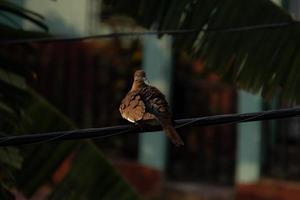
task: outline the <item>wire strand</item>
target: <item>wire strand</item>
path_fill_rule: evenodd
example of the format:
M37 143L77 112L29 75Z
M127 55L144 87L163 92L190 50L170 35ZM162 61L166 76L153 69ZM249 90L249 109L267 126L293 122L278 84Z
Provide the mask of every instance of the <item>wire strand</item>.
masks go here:
M80 37L82 36L52 37L33 38L19 39L4 39L0 40L0 44L4 45L11 44L34 43L39 43L60 42L83 41L87 40L96 39L108 38L125 37L136 36L155 35L159 35L166 34L170 35L189 34L201 32L236 32L251 31L263 29L268 29L288 27L293 25L300 24L300 21L290 21L286 22L282 22L266 24L260 24L247 26L231 27L221 27L211 28L189 29L165 30L150 31L132 32L119 32L97 35L86 36Z
M247 118L240 120L226 123L226 125L228 125L238 123L249 121L252 121L257 118L260 117L264 116L267 113L261 113L263 114L254 115L256 116L251 116ZM190 121L182 124L180 125L176 125L175 128L178 129L183 127L187 127L185 126L190 125L199 121L203 119L204 118L197 118L195 119Z
M48 142L68 140L82 139L93 138L104 138L118 135L129 134L162 130L160 126L156 125L152 126L142 124L141 126L131 125L121 125L110 127L96 128L82 129L67 131L61 131L45 133L41 133L24 135L8 136L4 136L0 138L0 146L14 146L28 144L44 143ZM176 128L192 127L199 126L216 125L225 124L242 123L240 122L258 121L276 119L294 117L300 117L300 107L294 107L296 108L291 108L258 112L253 113L235 114L217 115L213 116L192 118L185 119L175 120L176 125L177 124Z

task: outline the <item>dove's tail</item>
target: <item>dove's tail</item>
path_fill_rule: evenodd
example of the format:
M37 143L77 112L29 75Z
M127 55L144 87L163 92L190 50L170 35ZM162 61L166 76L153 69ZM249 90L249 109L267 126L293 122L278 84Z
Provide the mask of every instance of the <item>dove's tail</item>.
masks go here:
M181 138L172 124L171 120L161 120L161 123L162 127L169 138L176 146L180 146L185 144L184 143Z

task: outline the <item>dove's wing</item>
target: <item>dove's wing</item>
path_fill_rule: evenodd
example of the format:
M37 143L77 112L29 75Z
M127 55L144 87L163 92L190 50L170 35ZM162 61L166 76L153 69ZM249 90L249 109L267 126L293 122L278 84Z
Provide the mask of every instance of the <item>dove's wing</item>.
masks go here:
M176 146L184 145L184 144L180 136L177 132L173 125L171 118L171 114L169 110L169 107L164 95L156 88L151 86L147 86L140 89L139 92L143 101L144 101L146 111L152 114L157 118L167 135L172 141Z
M169 107L164 95L155 87L149 86L145 87L144 87L139 90L139 94L141 95L142 99L145 103L145 107L146 111L152 114L153 114L158 118L162 117L169 118L171 117L171 114L169 110Z

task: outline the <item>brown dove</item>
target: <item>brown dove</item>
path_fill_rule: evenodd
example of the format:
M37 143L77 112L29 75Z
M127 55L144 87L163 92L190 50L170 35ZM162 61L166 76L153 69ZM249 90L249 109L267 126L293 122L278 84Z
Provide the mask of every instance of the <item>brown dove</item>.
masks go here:
M183 141L175 129L172 122L168 104L166 100L164 95L155 87L145 84L146 75L143 70L137 70L134 75L134 80L131 89L122 101L119 110L123 118L133 123L138 123L145 120L151 120L155 119L159 121L163 129L172 142L177 146L184 145Z

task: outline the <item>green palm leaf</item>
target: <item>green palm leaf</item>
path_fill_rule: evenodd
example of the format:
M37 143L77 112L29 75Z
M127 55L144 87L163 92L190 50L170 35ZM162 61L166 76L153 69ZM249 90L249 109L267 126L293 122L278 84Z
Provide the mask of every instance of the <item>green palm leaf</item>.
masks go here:
M6 12L27 20L31 22L41 28L46 31L48 31L48 27L47 26L43 21L44 20L43 16L39 14L29 10L16 5L16 4L10 2L5 0L1 0L3 1L0 1L0 12Z
M255 93L262 92L263 96L269 97L279 93L284 97L292 101L300 101L300 94L298 91L300 87L300 62L299 58L300 36L300 27L299 23L295 23L288 13L268 0L254 0L250 1L230 0L201 0L191 1L187 0L161 1L156 0L152 1L141 0L137 1L136 10L128 8L132 5L129 1L118 0L112 1L106 0L106 7L113 11L114 14L126 14L133 17L142 25L148 28L157 26L159 30L178 29L194 29L199 30L190 34L180 35L175 35L175 45L179 51L183 49L191 55L202 60L206 68L212 70L219 72L223 78L234 82L242 88ZM217 31L208 31L203 33L200 30L204 28L211 29L220 28L225 30L229 27L253 26L265 24L281 23L284 22L291 24L288 26L283 26L275 28L269 28L235 32Z

